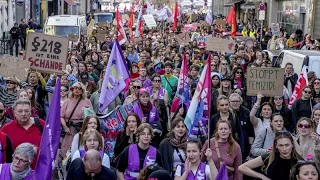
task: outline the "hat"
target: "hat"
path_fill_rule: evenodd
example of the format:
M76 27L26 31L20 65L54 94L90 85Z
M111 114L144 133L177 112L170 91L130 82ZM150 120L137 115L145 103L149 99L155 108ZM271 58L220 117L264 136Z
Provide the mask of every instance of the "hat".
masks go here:
M233 78L232 80L231 76L225 75L223 77L222 75L221 81L228 80L232 82L233 82Z
M17 84L18 84L18 80L14 77L7 77L3 79L6 81L11 81L16 83Z
M215 72L211 72L211 78L214 76L216 76L221 80L222 77L220 73Z
M158 170L153 172L148 176L148 180L166 180L171 179L171 176L168 171L164 170Z

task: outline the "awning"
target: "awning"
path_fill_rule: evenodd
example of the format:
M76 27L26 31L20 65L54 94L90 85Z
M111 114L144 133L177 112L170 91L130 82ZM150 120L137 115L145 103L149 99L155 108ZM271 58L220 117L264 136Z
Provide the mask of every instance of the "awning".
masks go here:
M244 0L232 0L234 1L224 3L224 6L233 6L234 4L242 2Z
M66 3L71 6L76 5L76 3L72 0L65 0Z

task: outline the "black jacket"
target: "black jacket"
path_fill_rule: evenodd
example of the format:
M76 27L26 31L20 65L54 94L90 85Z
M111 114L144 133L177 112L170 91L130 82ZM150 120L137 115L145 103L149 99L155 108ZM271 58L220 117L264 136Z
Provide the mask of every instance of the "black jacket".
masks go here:
M9 33L11 34L11 38L17 40L15 39L20 39L21 31L19 27L12 27Z
M295 132L294 131L295 128L293 119L291 110L289 108L283 107L282 108L280 111L275 109L274 112L279 113L280 113L284 120L284 125L285 129L291 132Z
M174 149L175 149L173 145L170 143L168 138L162 140L159 147L159 151L162 156L161 156L162 158L163 168L169 172L171 175L173 170L172 164L173 166L173 159Z

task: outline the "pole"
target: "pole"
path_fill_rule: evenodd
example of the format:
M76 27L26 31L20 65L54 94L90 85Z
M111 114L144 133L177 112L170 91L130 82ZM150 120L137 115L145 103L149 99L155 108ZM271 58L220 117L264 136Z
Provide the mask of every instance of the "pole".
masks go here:
M65 14L64 13L64 0L59 1L61 2L61 7L60 5L61 9L61 15Z

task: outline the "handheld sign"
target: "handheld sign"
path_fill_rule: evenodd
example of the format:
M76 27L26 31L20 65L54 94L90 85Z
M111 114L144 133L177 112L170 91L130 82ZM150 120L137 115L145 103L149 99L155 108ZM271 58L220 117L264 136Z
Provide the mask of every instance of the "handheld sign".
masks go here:
M156 21L155 20L153 16L154 15L149 14L147 15L143 15L143 18L145 22L149 29L154 28L152 27L157 27Z
M264 96L268 97L277 96L283 96L284 71L284 69L282 68L270 68L252 67L248 67L247 72L247 95L250 96L256 96L260 91Z
M278 23L272 23L271 26L272 35L280 35L281 33L280 32L280 28Z
M20 58L20 59L16 57L12 56L2 56L0 59L0 69L1 75L9 77L13 77L14 76L19 79L21 80L25 80L27 79L27 75L30 67L30 62L24 61Z
M39 33L29 33L28 36L26 53L25 60L31 61L31 69L37 70L39 71L53 73L53 72L60 73L65 69L66 62L68 50L68 46L69 40L66 38L55 36L47 35Z
M232 53L234 52L234 48L235 42L234 40L225 39L213 37L208 36L206 44L206 49L211 51L224 52L228 52Z

